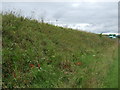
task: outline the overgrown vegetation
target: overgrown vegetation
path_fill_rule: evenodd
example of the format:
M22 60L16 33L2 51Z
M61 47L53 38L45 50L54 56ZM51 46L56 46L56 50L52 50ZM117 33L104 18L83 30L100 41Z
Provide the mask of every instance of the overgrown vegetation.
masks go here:
M101 37L98 35L91 33L80 31L64 28L55 26L45 23L41 23L35 20L30 20L26 18L20 16L16 17L16 16L10 13L2 15L2 37L3 35L2 44L2 64L3 74L2 79L3 77L2 85L3 83L3 88L23 88L27 87L32 88L95 88L110 87L108 86L114 83L113 88L118 87L116 82L111 82L111 80L108 80L107 77L111 78L110 74L112 74L111 67L113 67L117 60L115 57L114 53L117 49L117 44L116 39L112 39L105 37ZM112 79L117 77L117 70L114 75L116 77L112 77ZM118 68L116 67L113 69L115 70ZM105 81L106 78L106 83Z

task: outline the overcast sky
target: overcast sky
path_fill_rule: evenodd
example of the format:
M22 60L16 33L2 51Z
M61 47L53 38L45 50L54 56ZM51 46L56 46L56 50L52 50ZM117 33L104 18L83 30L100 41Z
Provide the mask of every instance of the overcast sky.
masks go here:
M15 2L17 3L13 2L9 3L10 2L3 2L2 5L3 11L7 11L9 10L16 11L22 15L23 15L26 17L32 17L38 19L39 21L41 17L44 17L44 20L47 22L49 22L60 25L68 25L68 27L85 30L86 31L96 33L108 33L112 32L113 33L117 33L118 31L118 3L116 2L35 2L37 3L33 2ZM54 21L59 20L56 22Z

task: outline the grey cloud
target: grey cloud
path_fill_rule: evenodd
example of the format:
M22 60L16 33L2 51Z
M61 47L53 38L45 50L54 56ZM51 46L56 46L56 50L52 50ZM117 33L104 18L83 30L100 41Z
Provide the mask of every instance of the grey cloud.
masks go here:
M3 10L7 10L8 9L13 10L14 7L17 10L21 9L24 16L29 16L31 15L31 11L35 11L35 18L40 19L40 17L45 15L45 19L49 19L49 20L53 21L57 19L59 19L59 24L74 24L87 23L93 25L91 26L86 26L85 30L87 31L96 32L94 33L103 32L117 32L118 22L117 23L118 15L118 6L117 2L107 2L87 3L83 2L79 3L79 7L72 7L72 4L76 2L69 3L69 2L64 3L64 2L38 2L36 3L3 3ZM45 14L43 13L44 11L45 13Z

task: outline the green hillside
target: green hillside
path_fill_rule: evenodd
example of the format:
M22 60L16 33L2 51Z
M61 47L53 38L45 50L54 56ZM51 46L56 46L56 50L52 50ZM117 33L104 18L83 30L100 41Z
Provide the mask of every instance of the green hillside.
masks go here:
M107 37L100 37L99 35L82 31L79 31L60 27L51 25L46 23L39 23L38 21L25 18L19 16L17 17L12 14L4 14L6 15L2 15L2 27L3 25L2 32L2 65L3 76L2 74L3 81L2 83L4 88L23 88L27 87L32 88L32 87L37 88L106 88L110 87L113 88L118 87L117 78L117 43L117 39L111 39ZM115 72L112 71L114 70ZM113 81L115 82L110 82Z

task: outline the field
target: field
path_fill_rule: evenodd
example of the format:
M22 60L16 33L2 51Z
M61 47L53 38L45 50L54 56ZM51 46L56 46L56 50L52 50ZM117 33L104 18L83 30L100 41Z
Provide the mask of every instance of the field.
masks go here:
M2 82L3 88L117 88L118 86L118 44L117 39L111 39L107 37L101 36L97 34L65 28L60 27L51 25L46 23L42 23L35 20L31 20L20 16L16 16L11 13L7 14L2 15L2 27L3 25L2 32Z

